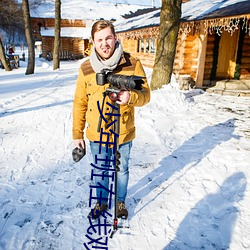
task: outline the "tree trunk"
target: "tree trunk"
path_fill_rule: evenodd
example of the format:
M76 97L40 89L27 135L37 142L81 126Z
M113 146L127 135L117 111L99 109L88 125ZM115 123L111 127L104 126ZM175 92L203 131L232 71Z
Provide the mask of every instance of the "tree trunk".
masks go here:
M29 4L28 0L22 0L22 6L24 18L24 20L25 34L28 47L28 63L25 75L33 74L34 73L35 63L35 54L34 43L32 35L32 29L31 25L30 16Z
M6 57L3 44L2 43L1 36L0 39L0 60L2 65L6 71L11 71L11 69L6 59Z
M177 42L180 21L181 13L181 6L182 0L162 0L162 5L160 17L160 27L157 48L153 71L151 84L150 85L152 90L156 89L161 88L163 84L167 84L170 83L175 55L175 51Z
M60 68L59 47L60 49L60 34L61 10L61 0L55 0L55 30L54 37L55 37L54 41L53 58L53 70Z

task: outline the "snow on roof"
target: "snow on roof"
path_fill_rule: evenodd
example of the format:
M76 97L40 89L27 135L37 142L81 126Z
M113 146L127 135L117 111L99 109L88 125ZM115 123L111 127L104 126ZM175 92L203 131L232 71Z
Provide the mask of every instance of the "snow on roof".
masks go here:
M205 19L228 16L238 15L250 13L250 0L192 0L182 4L182 15L181 17L182 21L189 21ZM157 8L151 12L145 14L134 16L133 14L131 18L117 20L114 24L117 32L119 32L137 29L145 27L155 26L160 24L160 14L161 8Z
M182 19L187 21L198 20L204 19L211 18L226 16L226 11L223 15L223 13L221 10L230 8L236 10L233 12L231 12L231 15L236 15L250 13L250 1L248 0L195 0L191 0L191 1L186 3L182 5ZM208 17L211 15L216 11L221 14L218 16L214 16Z
M85 39L89 39L91 36L91 28L77 27L61 27L61 37L75 37ZM41 28L41 32L40 30L42 36L54 36L54 30L56 29L49 27L51 28L45 28L47 29Z
M149 8L150 6L135 5L129 4L118 4L107 2L98 2L91 0L84 0L86 1L78 0L62 0L61 9L61 19L69 19L73 20L77 19L82 20L96 20L101 18L110 20L113 19L119 19L122 15L127 14L134 12L139 9L145 8ZM55 16L54 9L55 11L55 5L52 1L48 1L37 8L30 10L31 17L50 18L54 18Z
M141 15L136 16L132 18L124 19L120 19L115 22L114 23L116 31L117 32L125 31L127 30L138 29L142 27L147 27L159 25L160 21L160 9L157 9L153 11L152 12Z

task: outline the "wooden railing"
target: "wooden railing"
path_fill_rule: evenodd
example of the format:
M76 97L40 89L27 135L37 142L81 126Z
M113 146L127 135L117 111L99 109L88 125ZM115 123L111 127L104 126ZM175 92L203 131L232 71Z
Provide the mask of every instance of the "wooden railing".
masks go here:
M59 60L75 60L79 59L83 57L82 55L76 55L72 53L74 52L68 51L59 51ZM47 54L46 59L49 61L53 60L53 54L50 50Z

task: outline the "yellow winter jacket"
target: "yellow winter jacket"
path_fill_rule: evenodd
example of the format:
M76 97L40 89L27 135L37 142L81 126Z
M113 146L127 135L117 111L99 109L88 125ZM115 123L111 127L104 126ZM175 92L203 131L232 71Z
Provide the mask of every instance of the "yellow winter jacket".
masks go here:
M73 105L73 140L84 138L84 133L85 125L87 125L86 130L86 136L91 142L100 141L100 134L97 130L100 114L97 103L99 100L100 107L102 106L103 92L109 87L109 83L102 86L96 84L96 74L91 67L89 59L81 64L79 71L79 73L76 85L75 95ZM144 84L142 86L142 90L138 90L134 89L130 90L130 98L128 104L120 105L120 127L119 144L121 144L133 140L135 137L134 112L134 107L142 106L148 103L150 99L150 91L143 68L139 60L137 60L128 54L124 52L119 64L112 74L130 75L134 75L143 77ZM102 119L101 127L104 133L109 133L109 142L114 142L114 137L110 130L113 126L108 127L107 125L111 123L116 117L109 115L104 115L110 113L110 107L107 103L113 104L109 97L106 97L103 112L103 114L109 123L107 123Z

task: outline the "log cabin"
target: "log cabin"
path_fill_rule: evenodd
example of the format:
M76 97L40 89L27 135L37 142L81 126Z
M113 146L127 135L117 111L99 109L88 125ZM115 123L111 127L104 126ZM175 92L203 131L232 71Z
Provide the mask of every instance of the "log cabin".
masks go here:
M182 14L177 43L173 72L178 78L184 77L188 77L195 86L201 88L205 88L212 87L221 80L226 81L233 79L239 80L236 85L244 81L243 85L247 85L245 89L250 90L250 1L243 0L219 1L186 0L182 4ZM161 8L153 8L146 11L147 12L138 11L129 16L125 16L125 19L115 22L115 27L120 41L122 42L124 49L141 60L143 64L148 67L153 67L157 45L157 40L159 32L160 16Z
M89 20L85 21L86 20L75 20L61 19L61 29L60 52L60 59L63 60L76 59L80 59L84 57L87 53L87 49L89 45L90 29L89 27L91 26L93 21ZM54 43L54 28L55 18L42 18L34 17L30 20L32 20L33 32L33 36L35 41L41 41L41 57L52 61L52 55Z

